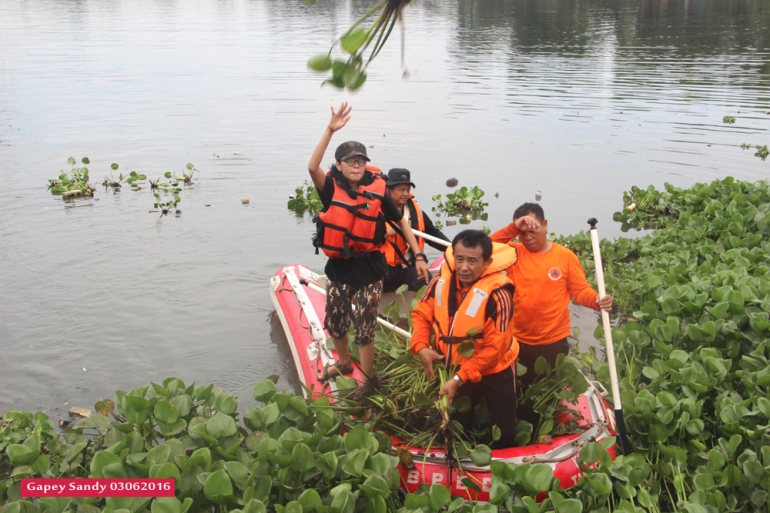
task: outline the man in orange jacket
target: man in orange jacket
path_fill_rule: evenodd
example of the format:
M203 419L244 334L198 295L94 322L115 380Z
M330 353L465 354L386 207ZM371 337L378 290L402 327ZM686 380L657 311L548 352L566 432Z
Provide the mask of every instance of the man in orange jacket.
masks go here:
M567 338L572 332L568 307L571 299L585 307L610 311L613 305L613 298L609 294L601 298L586 280L585 273L576 255L569 249L547 240L548 224L541 206L535 203L525 203L514 211L514 222L491 235L492 241L506 243L518 251L518 263L507 271L515 286L514 299L515 309L513 333L519 343L519 362L527 368L527 372L518 378L527 385L535 380L534 364L537 357L544 356L553 368L558 354L569 354L569 344ZM521 242L512 241L517 235Z
M433 279L419 303L412 313L413 329L410 351L419 357L428 376L434 379L433 360L444 360L454 373L442 386L440 396L446 395L451 403L457 395L470 397L472 407L468 413L452 414L467 430L472 427L474 408L482 397L486 400L491 423L500 429L501 437L492 445L494 449L514 446L516 419L516 396L514 363L518 352L518 346L509 328L513 312L513 286L503 271L516 263L516 251L503 244L493 244L488 235L478 230L465 230L457 235L446 252L440 275ZM431 343L432 332L436 339Z
M383 284L383 292L395 292L402 284L406 284L409 291L417 291L428 283L418 276L414 263L415 256L411 251L404 237L389 226L386 235L386 240L381 249L387 262ZM401 168L389 169L386 182L387 192L409 223L413 230L418 230L432 236L449 242L448 238L439 230L435 226L427 214L422 210L411 192L415 185L411 180L411 174L409 170ZM424 250L425 243L442 252L446 249L446 245L439 244L415 235L420 251Z

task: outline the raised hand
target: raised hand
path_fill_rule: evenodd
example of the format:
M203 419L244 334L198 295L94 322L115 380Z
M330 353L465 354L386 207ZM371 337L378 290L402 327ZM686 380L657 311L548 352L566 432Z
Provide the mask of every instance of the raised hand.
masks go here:
M344 127L350 119L350 114L352 107L347 102L343 101L340 105L338 109L335 111L334 107L331 107L332 116L328 126L334 131L337 131Z

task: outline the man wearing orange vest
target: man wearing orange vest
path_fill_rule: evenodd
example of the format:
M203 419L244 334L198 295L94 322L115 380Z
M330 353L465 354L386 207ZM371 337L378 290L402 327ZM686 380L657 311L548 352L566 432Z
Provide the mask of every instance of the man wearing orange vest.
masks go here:
M579 260L571 250L547 240L548 224L541 206L535 203L525 203L514 211L514 222L491 235L492 241L504 243L517 249L519 258L517 264L507 271L515 286L514 300L515 308L513 333L520 345L519 362L527 368L527 372L518 378L527 385L535 381L534 363L538 357L543 356L553 368L558 354L569 354L569 344L567 338L572 331L568 307L571 299L584 306L597 310L602 309L608 311L612 310L613 300L609 294L601 298L588 282ZM521 242L512 241L517 235Z
M518 345L509 328L513 314L513 285L503 271L515 264L517 257L514 249L503 244L493 244L489 236L479 230L464 230L457 235L446 252L440 275L434 278L417 306L412 312L413 328L410 351L419 357L428 376L434 378L433 360L444 360L455 373L443 384L439 396L446 395L451 403L457 395L470 397L472 407L468 413L453 413L453 419L459 421L467 431L473 426L474 408L481 398L485 399L490 417L490 423L500 429L501 437L492 445L494 449L514 446L516 422L516 392L514 364L518 353ZM431 334L436 337L431 343Z
M404 237L391 227L389 227L385 244L381 248L387 263L383 285L383 292L393 292L404 283L410 291L418 291L422 286L427 285L426 281L418 277L413 261L414 257ZM395 167L388 172L386 184L388 193L392 198L396 206L407 220L413 229L449 242L448 238L439 230L435 226L426 213L421 210L410 190L416 186L411 180L410 170ZM443 253L447 246L428 240L428 244ZM417 242L422 253L426 240L418 236Z

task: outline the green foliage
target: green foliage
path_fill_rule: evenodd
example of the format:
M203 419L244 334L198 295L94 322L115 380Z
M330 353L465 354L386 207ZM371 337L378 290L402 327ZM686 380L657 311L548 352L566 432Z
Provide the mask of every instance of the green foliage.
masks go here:
M585 377L581 372L582 364L574 359L560 354L557 358L555 368L551 367L543 357L538 358L533 369L526 369L526 373L534 373L540 377L537 381L525 389L523 394L517 398L519 407L533 413L537 420L534 425L527 421L520 419L517 425L517 445L526 445L555 436L572 432L577 428L571 423L560 423L555 421L560 415L568 411L568 404L575 404L579 395L587 391L587 382Z
M295 189L295 194L291 196L288 202L288 208L296 212L298 216L302 216L307 211L312 217L321 212L323 206L317 191L314 185L306 180L303 184Z
M624 233L631 229L640 230L664 227L670 221L676 220L679 214L683 198L680 190L667 185L665 191L658 191L651 185L645 190L635 186L624 192L623 201L623 210L614 214L613 219L617 222L622 223L621 229Z
M180 193L184 190L180 186L180 181L185 185L193 185L192 178L195 172L200 172L189 162L181 176L175 175L171 172L165 172L164 177L169 181L163 182L159 178L155 181L150 181L151 189L155 198L154 208L159 209L162 216L166 215L174 209L181 200ZM176 210L176 215L181 214L181 210Z
M196 169L192 163L188 163L185 168L185 169L181 175L174 175L174 179L177 181L182 181L184 185L193 185L192 178L196 172L200 173L200 171Z
M193 185L192 179L195 173L200 171L196 169L193 164L188 163L181 175L175 175L171 172L166 172L164 176L168 181L150 180L150 188L155 199L154 208L159 209L162 215L166 215L174 209L181 200L180 194L183 190L180 186L180 182L184 185ZM62 172L58 179L50 179L48 188L54 194L60 194L66 198L73 197L94 196L95 187L89 183L89 170L84 166L80 168L76 167L76 160L71 157L67 161L72 167L70 174ZM116 193L121 189L124 182L130 185L133 190L138 191L142 189L140 184L147 179L147 175L132 171L126 174L120 173L116 179L112 172L103 180L102 185L107 189L112 188ZM112 163L110 167L111 171L118 171L119 167L118 163ZM88 158L82 158L82 164L91 164ZM176 211L177 215L181 213L180 209Z
M470 189L464 186L452 193L447 193L444 199L440 194L432 197L435 204L431 210L440 216L455 217L459 218L460 224L468 224L472 221L480 219L486 221L489 215L484 211L488 204L482 201L485 192L476 186Z
M367 78L366 70L369 64L378 54L391 34L396 22L401 18L403 9L411 0L389 0L377 2L364 13L332 46L328 53L317 54L309 59L307 64L310 69L319 72L332 72L331 78L326 79L322 84L329 84L340 89L356 90L362 86ZM337 43L345 54L349 54L347 58L332 58L332 53ZM365 28L360 26L379 11L371 25Z
M379 441L364 425L347 426L331 408L328 398L306 399L277 389L269 378L255 385L254 396L264 404L256 408L246 407L246 417L240 421L235 397L209 386L187 385L178 378L168 378L162 383L116 392L116 401L102 401L94 408L113 417L98 414L78 421L72 428L57 434L47 416L11 410L4 413L0 429L0 497L7 511L39 509L29 501L20 501L19 481L23 477L175 477L177 486L176 498L128 499L126 505L114 499L67 499L65 504L42 498L39 506L54 511L112 511L116 509L159 512L174 511L290 511L396 511L401 501L396 493L401 479L395 465L399 459L382 451Z
M728 124L734 124L736 120L736 118L732 116L724 116L723 119L723 123Z
M48 187L52 194L59 194L68 197L79 197L77 196L93 197L95 190L94 186L89 183L89 172L86 166L90 164L89 159L85 157L80 161L85 165L81 168L76 167L76 161L73 157L69 157L68 162L72 167L69 174L63 170L57 179L50 179Z
M666 184L664 191L634 189L623 201L636 200L636 210L648 215L615 214L629 228L657 228L641 238L601 242L607 288L618 300L618 306L626 322L612 329L625 416L634 450L649 465L647 494L631 482L615 490L623 499L634 500L646 508L727 511L767 502L766 492L770 489L770 365L770 186L766 180L751 184L728 178L683 189ZM576 251L590 277L594 275L590 239L583 233L558 240ZM595 335L603 339L601 327Z
M757 151L755 152L754 156L759 157L763 162L770 155L770 151L767 145L759 146L761 145L755 145L754 147ZM745 150L753 148L750 144L743 143L740 147Z

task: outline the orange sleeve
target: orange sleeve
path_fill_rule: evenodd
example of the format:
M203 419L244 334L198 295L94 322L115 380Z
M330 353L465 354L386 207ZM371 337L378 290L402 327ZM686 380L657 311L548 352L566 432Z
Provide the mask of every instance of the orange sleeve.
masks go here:
M569 251L567 258L568 280L568 285L569 293L576 303L595 310L600 310L596 302L598 294L591 286L586 279L585 273L579 260L573 252Z
M510 240L518 236L521 232L515 226L513 222L510 224L495 232L490 236L493 242L506 243Z
M430 339L434 317L433 312L434 304L434 300L433 296L428 294L429 288L423 297L416 307L412 312L412 337L410 342L409 351L416 355L422 349L430 347Z
M479 382L483 375L487 374L501 362L501 358L509 348L511 341L511 335L507 328L507 322L505 323L506 331L499 331L497 322L491 317L487 317L483 327L483 338L476 344L474 354L468 359L463 359L460 369L456 374L465 382ZM498 304L496 317L500 317L504 313ZM494 293L501 292L511 300L510 292L499 290ZM505 314L510 316L510 311Z

